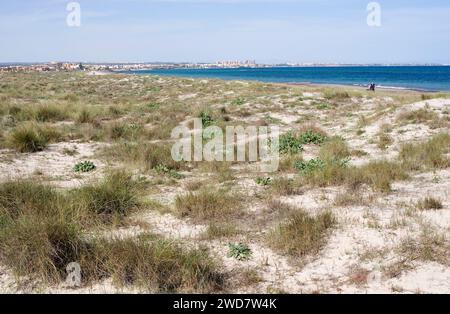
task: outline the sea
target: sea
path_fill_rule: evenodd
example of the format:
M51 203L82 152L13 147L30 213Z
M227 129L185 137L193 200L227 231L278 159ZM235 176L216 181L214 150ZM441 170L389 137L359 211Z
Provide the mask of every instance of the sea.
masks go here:
M200 78L234 80L249 80L265 82L284 83L311 84L332 84L358 86L367 86L374 82L378 88L395 89L409 89L421 91L450 91L450 66L355 66L321 67L277 67L255 68L218 68L196 69L181 68L177 69L160 69L129 71L135 74L146 75L154 75L178 77Z

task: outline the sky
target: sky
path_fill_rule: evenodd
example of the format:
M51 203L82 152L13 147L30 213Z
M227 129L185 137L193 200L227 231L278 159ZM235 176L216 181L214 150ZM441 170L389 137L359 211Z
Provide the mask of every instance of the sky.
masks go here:
M60 61L105 62L212 62L220 60L255 60L261 63L297 62L304 63L437 63L450 64L450 0L388 0L378 1L381 9L381 26L368 26L367 0L175 0L79 0L81 11L81 27L69 27L67 23L67 4L72 1L58 0L0 0L0 62L37 62Z

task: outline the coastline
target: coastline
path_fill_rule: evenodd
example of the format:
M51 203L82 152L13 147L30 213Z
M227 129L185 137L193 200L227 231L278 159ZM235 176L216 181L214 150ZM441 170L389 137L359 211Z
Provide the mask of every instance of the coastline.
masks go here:
M355 84L331 83L307 82L285 82L269 81L253 79L233 79L205 77L197 77L176 75L172 75L156 73L153 74L148 72L142 73L138 73L142 71L112 71L111 73L130 75L144 75L165 77L172 78L180 78L199 79L197 80L206 79L210 79L226 81L233 81L250 82L272 84L280 86L304 86L313 87L348 88L352 88L360 90L367 90L367 86L359 85ZM377 89L385 91L398 92L432 93L443 93L448 94L450 91L440 90L423 89L392 86L376 85Z
M342 88L353 88L359 90L363 90L368 91L367 86L355 85L338 84L324 83L317 83L301 82L299 83L295 82L290 83L281 83L277 85L294 86L300 86L319 87ZM431 94L436 93L450 93L449 91L430 90L411 88L396 87L380 86L377 85L376 88L378 90L394 92L404 92L427 93ZM276 82L272 84L277 84Z

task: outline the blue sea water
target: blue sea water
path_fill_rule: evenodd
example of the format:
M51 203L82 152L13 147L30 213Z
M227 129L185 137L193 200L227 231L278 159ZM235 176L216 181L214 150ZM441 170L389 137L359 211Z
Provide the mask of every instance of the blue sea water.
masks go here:
M166 76L201 78L213 78L229 80L251 80L267 82L290 83L342 84L347 85L357 85L366 86L374 81L378 87L405 89L414 89L426 91L450 91L450 66L347 66L343 67L286 67L219 69L163 69L132 71L132 73L139 74L150 74Z

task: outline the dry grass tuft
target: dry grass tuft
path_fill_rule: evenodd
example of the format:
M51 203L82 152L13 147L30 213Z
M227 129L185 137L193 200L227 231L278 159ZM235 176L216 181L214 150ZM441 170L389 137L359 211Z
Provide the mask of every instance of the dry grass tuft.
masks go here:
M299 210L290 216L287 221L282 223L271 232L268 236L268 242L270 246L279 251L294 257L301 257L312 254L317 254L324 244L327 236L331 228L335 225L336 221L334 215L329 211L321 213L314 217L301 210Z
M28 123L30 124L25 124L13 129L6 140L9 144L9 146L23 153L29 153L36 152L44 150L51 141L57 141L60 137L59 132L52 128L32 123Z
M155 292L175 292L180 291L189 293L196 292L214 292L222 289L225 282L225 275L218 271L218 264L208 253L205 249L187 249L176 243L162 239L157 236L146 234L133 239L100 240L96 242L97 258L101 261L106 272L112 277L116 284L123 286L134 285Z
M220 219L232 217L240 212L239 206L240 202L238 197L227 191L204 188L195 193L191 192L187 194L177 196L176 201L176 208L182 217L191 217L199 220Z
M442 202L438 199L431 197L426 197L418 202L417 204L417 208L421 210L438 210L443 208L443 206Z
M437 232L436 230L429 226L422 226L422 232L417 236L410 236L403 240L397 252L408 261L416 261L416 260L428 262L436 262L448 266L450 265L450 243L446 235Z
M404 168L408 170L437 169L444 169L450 165L450 160L444 155L450 151L450 134L446 133L441 133L436 135L428 141L424 143L414 144L405 144L401 149L399 156Z

